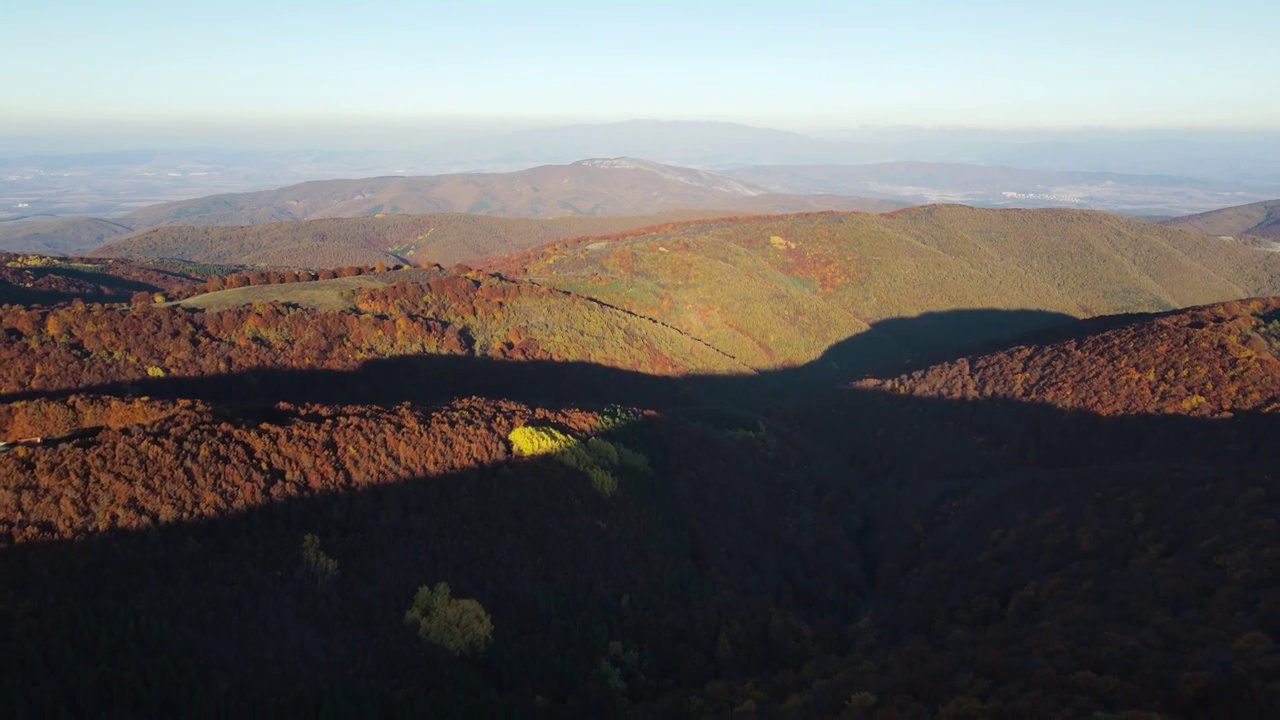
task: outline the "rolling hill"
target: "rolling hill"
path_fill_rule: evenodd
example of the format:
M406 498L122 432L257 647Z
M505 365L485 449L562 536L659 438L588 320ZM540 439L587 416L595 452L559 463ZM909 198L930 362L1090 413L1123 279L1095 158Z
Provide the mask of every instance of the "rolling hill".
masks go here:
M859 381L855 387L927 397L961 400L996 399L1045 404L1068 410L1082 410L1101 415L1176 414L1211 417L1252 412L1280 411L1280 302L1273 298L1245 300L1150 316L1110 316L1072 326L1066 338L1055 338L1053 330L1009 350L943 363L898 378Z
M110 220L81 217L19 219L0 223L0 250L58 253L84 252L121 236L159 226L248 226L299 220L411 214L465 213L497 217L550 218L581 216L650 216L677 212L680 218L824 210L885 211L903 207L906 203L836 195L797 195L776 193L715 173L627 158L585 160L566 165L549 165L508 173L464 173L414 177L398 176L348 180L320 180L267 191L215 195L143 207ZM358 263L373 256L350 249L345 257ZM289 264L288 255L268 255L266 262Z
M83 302L129 302L136 293L152 294L169 292L179 288L193 287L205 280L209 269L173 261L130 261L96 258L57 257L0 253L0 304L36 305L53 305L78 299Z
M459 275L440 270L408 269L327 280L234 288L198 295L182 302L127 306L75 303L37 309L9 306L6 359L11 372L0 385L0 394L71 389L87 383L123 384L155 377L196 378L263 367L351 370L370 357L435 354L583 363L668 375L750 373L750 369L699 340L653 320L588 299L527 283L512 282L480 273Z
M1250 236L1272 241L1280 242L1280 200L1267 201L1238 206L1167 220L1162 224L1216 236L1229 236L1233 237Z
M447 266L485 256L502 255L560 239L612 233L696 218L714 218L723 214L716 211L673 211L656 215L609 217L510 218L459 213L445 213L292 221L250 226L166 226L143 231L97 248L95 256L145 258L178 258L195 262L242 265L316 268L405 262L419 264L434 262Z
M1275 487L1280 299L1257 299L1152 316L1105 317L1063 324L990 351L920 369L798 392L762 411L752 401L879 332L937 347L994 311L955 311L875 321L811 364L755 373L696 335L596 299L483 273L417 269L215 291L177 303L0 308L0 355L8 368L0 399L0 578L0 699L15 718L64 710L172 716L191 706L279 714L663 716L753 714L811 717L1254 716L1276 704L1277 532ZM1040 228L1095 220L1096 245L1062 230L1087 274L1091 252L1128 272L1170 266L1155 238L1184 253L1210 239L1089 214L1026 213ZM769 234L753 267L751 245L713 234L733 226L745 237L804 221L813 243L840 241L844 215L706 224L681 247L664 235L662 257L695 250L762 270L744 282L804 276L762 272L771 253L797 250ZM977 224L994 248L993 213L1017 236L1022 215L926 208L914 222L945 217L957 235L915 257L954 256ZM696 287L709 263L671 261ZM836 293L826 277L795 289ZM910 235L874 229L897 246ZM800 322L779 299L775 317ZM1129 259L1125 241L1150 249ZM1036 318L1006 314L1024 329Z
M457 268L244 271L109 258L3 257L0 277L15 294L0 316L0 659L0 701L12 717L119 714L170 717L198 707L225 714L422 716L1135 717L1256 717L1279 704L1280 539L1275 469L1280 459L1280 296L1280 276L1280 255L1198 233L1093 212L928 206L881 215L829 213L695 220L636 228L623 218L512 219L453 215L322 220L260 228L172 229L193 246L239 258L282 233L316 256L328 247L423 253L483 233L571 233L585 227L617 232L565 239Z
M865 715L874 717L907 686L922 714L993 717L1020 713L1006 704L1011 684L1045 682L1046 708L1031 714L1083 716L1098 712L1085 698L1108 697L1106 712L1171 716L1261 715L1276 704L1274 623L1280 604L1274 560L1280 544L1275 514L1275 451L1268 439L1280 421L1280 298L1261 298L1170 313L1099 318L1054 329L995 352L981 353L902 375L886 374L852 384L795 414L793 420L849 461L847 486L820 485L826 502L867 508L864 548L874 567L865 621L866 649L880 659L836 674L834 698L864 691ZM1171 695L1161 703L1148 694L1159 675Z
M132 228L117 222L98 218L35 216L0 222L0 250L11 252L43 254L79 254L98 247L111 240L132 233Z
M1069 210L983 210L960 206L927 206L884 215L819 214L698 223L668 231L575 240L488 262L490 267L656 319L701 339L756 369L808 363L870 323L962 308L1052 311L1039 322L1120 312L1164 310L1220 300L1280 293L1280 256L1218 239L1094 212ZM945 348L943 339L977 341L974 328L939 328L915 343L922 352ZM993 326L980 332L994 336L1009 332Z
M896 209L901 204L855 197L778 195L725 176L641 160L618 158L585 160L566 165L550 165L509 173L484 173L309 182L272 191L214 196L144 208L125 216L124 223L136 228L170 225L248 225L292 220L400 213L460 212L515 217L553 217L575 215L646 215L673 210L705 209L758 212L793 212L823 209L873 211Z

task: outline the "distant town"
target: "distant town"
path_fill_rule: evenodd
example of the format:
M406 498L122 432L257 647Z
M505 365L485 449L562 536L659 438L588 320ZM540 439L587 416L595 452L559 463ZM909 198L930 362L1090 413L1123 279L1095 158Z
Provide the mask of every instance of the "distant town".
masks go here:
M1059 202L1078 204L1082 202L1081 198L1070 196L1064 196L1042 193L1023 193L1011 191L1005 191L1001 193L1005 199L1016 200L1027 200Z

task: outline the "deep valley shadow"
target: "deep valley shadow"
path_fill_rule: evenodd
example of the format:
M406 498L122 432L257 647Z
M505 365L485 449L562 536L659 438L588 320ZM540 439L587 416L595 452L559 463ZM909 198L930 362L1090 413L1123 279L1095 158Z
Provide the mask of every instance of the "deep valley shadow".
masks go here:
M869 330L832 345L821 357L805 365L744 375L661 376L579 362L510 361L459 355L416 355L368 360L352 371L302 370L267 368L216 376L146 378L99 386L53 391L30 391L0 396L2 402L85 393L130 396L203 399L218 404L273 404L278 402L336 404L436 403L455 397L479 396L495 399L513 399L555 407L597 407L614 403L661 410L687 406L719 405L758 412L799 401L871 373L890 374L972 353L998 351L1052 328L1070 327L1077 320L1061 313L978 309L941 312L877 322ZM1089 321L1094 331L1098 322L1122 322L1125 316Z
M1249 716L1280 699L1265 681L1270 655L1247 655L1238 638L1280 627L1267 549L1278 539L1266 520L1280 505L1273 478L1280 461L1280 416L1248 413L1215 420L1175 416L1106 417L1011 401L947 401L835 387L864 372L950 351L950 345L928 342L940 328L977 333L1006 316L979 312L889 322L838 344L814 364L752 376L666 378L581 363L513 362L443 355L370 360L352 372L270 370L208 378L162 378L74 391L207 400L228 421L289 422L269 410L273 404L432 404L467 395L516 400L553 407L627 405L671 411L610 436L646 449L655 471L652 487L603 498L582 474L551 459L526 460L264 504L237 515L0 548L0 696L15 716L129 714L483 715L677 714L697 695L707 714L724 715L757 691L764 709L790 704L801 717L840 713L853 693L869 688L887 705L928 715L959 696L1009 712L1152 710L1177 715ZM482 660L455 659L430 650L401 621L416 586L447 581L458 597L477 598L495 618L495 646ZM315 532L341 569L333 585L321 589L302 572L300 538ZM681 408L732 409L741 427L701 421ZM1015 317L1019 328L1041 330L1062 317L1032 313ZM639 657L633 670L609 654L612 641ZM1171 691L1187 673L1199 673L1194 695ZM921 354L905 359L893 348L914 337ZM988 336L987 350L1018 343ZM617 677L601 672L602 661L616 663Z
M54 278L53 286L70 283L72 287L68 289L50 289L38 287L27 287L0 280L0 304L42 305L50 306L79 299L86 303L103 302L127 302L131 295L140 291L157 292L162 289L154 285L116 276L104 271L92 271L71 267L37 267L21 268L39 281L46 278ZM186 279L179 274L153 268L152 272L170 275L177 279Z

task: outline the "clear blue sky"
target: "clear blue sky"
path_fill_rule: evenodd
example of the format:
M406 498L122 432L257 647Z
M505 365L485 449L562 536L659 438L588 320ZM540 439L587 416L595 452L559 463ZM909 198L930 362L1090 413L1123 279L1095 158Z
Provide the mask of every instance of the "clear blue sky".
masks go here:
M370 4L330 1L10 0L0 17L0 127L156 120L229 122L401 119L617 120L637 117L732 120L782 127L831 127L869 125L1078 126L1245 126L1279 128L1280 1L1109 0L901 2L745 2L450 2L389 0Z

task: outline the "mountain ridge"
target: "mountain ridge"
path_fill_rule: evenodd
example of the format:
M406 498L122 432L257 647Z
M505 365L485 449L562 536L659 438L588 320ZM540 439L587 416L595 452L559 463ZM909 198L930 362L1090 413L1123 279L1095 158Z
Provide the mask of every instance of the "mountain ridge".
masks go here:
M983 210L960 206L925 206L879 215L837 213L750 218L735 222L702 221L680 228L559 242L477 265L603 300L703 336L756 367L808 362L867 322L960 308L1036 309L1080 317L1126 311L1150 311L1280 292L1280 256L1190 232L1165 228L1089 210Z
M832 210L885 211L905 206L905 202L834 195L799 195L770 192L724 175L632 158L613 157L581 160L565 165L544 165L512 172L472 172L421 176L387 175L372 178L313 180L270 190L219 194L146 206L110 220L73 216L42 221L23 221L28 227L0 223L0 249L11 246L20 251L85 252L120 236L162 226L246 226L299 220L451 212L492 216L533 218L619 216L645 216L674 212L691 213L716 212L724 215ZM94 235L91 229L112 226Z
M1217 236L1251 236L1274 242L1280 242L1280 200L1266 201L1242 205L1166 220L1162 224Z
M724 216L727 211L707 210L699 211L672 211L654 215L608 217L572 216L556 218L512 218L461 213L437 213L422 215L395 215L286 221L249 226L165 226L147 229L113 241L91 251L94 256L147 258L172 257L195 262L245 265L318 268L385 263L436 263L447 265L513 252L560 239L630 231L643 227Z
M789 209L893 209L884 202L860 198L791 196L765 193L740 182L701 171L649 162L615 158L581 161L568 165L546 165L509 173L473 173L411 177L387 177L358 180L314 181L266 192L223 195L141 209L127 216L131 223L152 226L166 224L253 224L274 220L348 216L377 213L458 211L486 214L532 217L571 215L641 215L664 211L702 207L731 210L782 211Z

